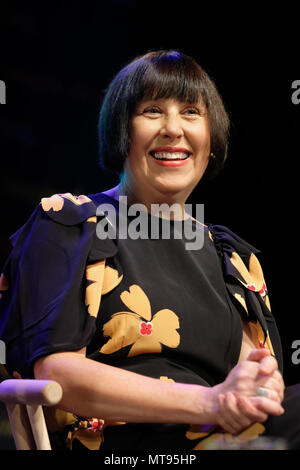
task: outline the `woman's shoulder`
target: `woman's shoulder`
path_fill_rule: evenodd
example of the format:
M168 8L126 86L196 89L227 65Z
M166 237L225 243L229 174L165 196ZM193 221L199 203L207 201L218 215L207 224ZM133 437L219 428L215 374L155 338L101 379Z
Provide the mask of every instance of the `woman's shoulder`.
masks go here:
M101 205L110 203L114 200L105 194L100 192L100 193L85 195L75 195L71 193L54 194L49 197L42 197L40 204L42 209L49 217L57 222L62 223L65 225L74 225L89 219L94 216L104 216L105 214L101 209Z
M235 278L243 284L248 289L252 291L256 291L265 296L266 291L266 285L261 265L259 260L256 255L262 252L246 241L237 234L227 227L222 225L208 224L208 229L210 237L214 244L218 253L222 260L225 274Z
M31 215L21 227L9 237L13 250L13 255L18 255L28 246L33 244L38 240L58 240L69 248L74 244L69 241L73 241L79 237L82 244L85 241L92 241L97 250L102 252L104 251L107 256L116 251L115 246L110 240L98 240L95 236L98 220L105 217L105 213L99 210L99 203L101 196L99 195L96 201L93 195L76 195L69 193L59 193L49 196L42 197L40 201L35 208Z
M260 250L255 247L235 232L226 226L217 224L208 223L206 224L209 235L211 239L215 244L217 248L221 250L229 253L233 251L237 251L239 253L243 256L249 257L251 253L255 254L260 253Z
M49 216L49 218L64 225L75 225L87 220L96 215L96 207L92 199L85 195L74 195L70 193L64 193L60 194L54 194L49 197L45 197L41 198L40 205L41 210Z
M49 223L54 222L64 226L74 226L85 221L96 221L96 208L91 198L84 195L77 196L70 193L65 193L61 194L54 194L50 196L42 197L40 201L36 206L30 216L20 228L9 237L13 247L24 242L26 238L34 232L40 231L42 227L49 226L48 231L50 227Z

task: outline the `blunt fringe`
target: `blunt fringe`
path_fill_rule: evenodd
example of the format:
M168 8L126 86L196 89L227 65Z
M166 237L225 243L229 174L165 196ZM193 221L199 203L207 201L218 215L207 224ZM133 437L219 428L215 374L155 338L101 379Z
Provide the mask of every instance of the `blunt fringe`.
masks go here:
M101 166L120 174L123 170L123 166L130 149L130 121L137 104L145 99L164 99L171 98L194 104L202 101L207 111L210 126L211 142L211 151L216 157L210 161L204 176L211 178L217 175L222 168L227 156L230 121L222 100L213 81L194 59L178 51L170 50L162 50L148 53L135 59L122 69L112 80L106 92L99 115L98 131L99 143L99 162Z

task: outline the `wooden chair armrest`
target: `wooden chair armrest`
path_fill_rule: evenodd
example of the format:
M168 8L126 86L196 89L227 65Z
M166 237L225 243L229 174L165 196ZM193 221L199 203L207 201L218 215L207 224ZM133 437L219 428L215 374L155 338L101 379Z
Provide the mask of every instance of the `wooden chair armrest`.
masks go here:
M24 379L7 379L0 383L0 400L5 403L15 443L17 449L24 450L38 449L39 450L51 450L50 443L42 406L53 406L59 403L63 395L62 388L57 382L46 380Z
M59 403L62 397L62 387L57 382L48 380L22 379L7 379L0 383L0 400L6 403L11 403L29 405L53 406Z

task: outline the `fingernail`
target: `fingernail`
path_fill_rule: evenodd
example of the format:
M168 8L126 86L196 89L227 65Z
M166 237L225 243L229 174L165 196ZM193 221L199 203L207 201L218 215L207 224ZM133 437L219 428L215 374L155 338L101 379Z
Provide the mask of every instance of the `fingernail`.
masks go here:
M266 375L270 374L272 371L272 369L269 369L271 368L265 365L264 365L260 367L260 373L262 373Z

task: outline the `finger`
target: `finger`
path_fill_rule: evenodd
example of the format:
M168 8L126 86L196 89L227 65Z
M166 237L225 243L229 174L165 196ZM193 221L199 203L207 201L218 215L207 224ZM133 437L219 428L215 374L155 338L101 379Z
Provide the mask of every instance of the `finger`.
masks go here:
M228 421L230 420L230 423L234 429L236 434L237 433L241 431L241 430L249 425L249 421L248 418L243 415L238 408L236 398L233 393L229 392L227 392L225 396L224 405L224 412L227 417Z
M260 386L256 388L256 396L261 396L267 398L268 400L273 401L276 403L280 404L281 402L279 394L274 388L268 388L264 386Z
M279 371L280 370L276 370L272 376L273 378L277 383L279 387L281 396L282 396L282 400L284 398L285 384L282 375Z
M278 401L270 399L265 397L257 396L252 396L254 397L249 397L249 399L254 406L258 409L269 415L273 415L278 416L283 414L284 410L280 403Z
M247 427L251 424L251 422L248 417L243 414L240 410L237 405L236 397L229 391L222 399L220 406L220 413L224 421L225 429L232 434L237 434Z
M230 410L231 416L232 421L233 419L234 426L237 432L241 432L241 431L249 426L252 422L251 420L238 405L237 399L236 395L231 392L228 392L225 397L225 405L227 405L229 412Z
M279 384L280 390L280 396L281 402L284 398L285 390L285 384L281 373L277 370L274 374L275 378L277 378Z
M262 411L258 409L252 404L250 400L243 396L242 395L236 394L237 404L243 414L248 417L252 424L255 422L265 422L268 417L268 415Z
M228 414L228 410L226 410L225 399L225 395L219 395L218 400L219 407L218 410L217 417L217 421L219 425L225 431L233 435L237 433L237 428L234 426L233 421Z
M276 359L272 356L266 356L262 358L260 362L259 373L260 373L264 375L269 375L276 371L278 368L278 364Z
M247 359L249 361L259 362L260 364L260 372L264 375L270 374L271 373L278 369L278 365L277 361L273 355L272 357L270 350L266 348L261 348L259 349L255 349L251 351Z
M263 376L256 382L258 386L266 389L269 391L273 391L277 393L279 402L283 402L282 401L284 397L284 388L285 388L283 380L280 373L275 371L275 373L270 376Z
M258 349L254 349L252 350L247 358L248 361L251 361L260 362L262 358L266 357L271 355L270 350L266 348L262 348Z
M232 432L227 428L227 424L223 416L224 412L223 410L224 406L225 395L221 394L219 394L217 398L218 407L216 416L218 425L224 430L230 432Z

